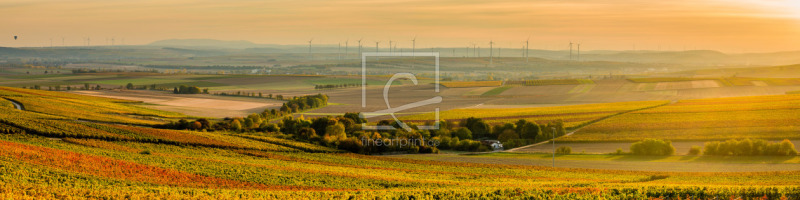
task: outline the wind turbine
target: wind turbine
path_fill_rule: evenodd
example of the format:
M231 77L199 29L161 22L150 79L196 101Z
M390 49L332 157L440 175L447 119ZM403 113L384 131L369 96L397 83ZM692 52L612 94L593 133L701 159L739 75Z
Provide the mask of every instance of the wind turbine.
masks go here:
M308 50L308 55L310 60L313 60L312 49L311 51L312 45L311 47L313 39L312 37L308 42L309 45Z
M375 41L376 45L376 52L379 52L379 45L380 41ZM379 56L376 56L376 60L377 62L379 58L377 57Z
M476 51L476 44L474 43L472 43L473 49L473 57L477 57L476 54L477 56Z
M393 52L392 47L393 47L392 44L393 41L391 40L389 40L389 49L391 54Z
M415 48L416 36L416 34L412 40L411 39L412 43L412 58L415 58Z
M569 54L570 52L569 57L570 62L572 59L572 50L573 44L570 40L569 47Z
M491 39L489 43L490 45L490 65L492 65L493 61L493 42Z
M345 42L345 57L347 57L348 53L348 44L349 40L348 38Z
M412 41L412 64L411 68L414 69L415 65L415 46L416 38L417 36L415 35L411 41Z
M582 44L578 43L577 46L577 61L580 62L580 45Z
M526 63L528 63L529 59L529 40L530 36L526 39L525 44L525 49L524 54L526 59Z
M341 52L340 54L341 48L341 42L339 42L338 45L337 52L338 60L341 60Z
M363 38L359 38L361 39L357 40L358 42L358 49L359 53L358 53L359 55L357 56L361 57L362 55L361 56L362 52L362 46L361 42Z

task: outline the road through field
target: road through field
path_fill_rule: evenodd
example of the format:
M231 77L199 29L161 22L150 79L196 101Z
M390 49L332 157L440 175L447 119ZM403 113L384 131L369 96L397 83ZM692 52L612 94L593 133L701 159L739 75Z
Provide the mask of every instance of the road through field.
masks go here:
M21 110L25 110L23 105L20 103L10 99L5 99L11 102L15 107L16 109Z
M664 106L676 103L677 101L672 100L670 103L652 107L640 109L626 111L604 117L601 118L590 122L581 126L576 129L571 131L564 135L559 137L559 138L563 137L567 137L582 129L582 128L609 118L620 115L636 111L638 111L650 109ZM506 150L506 152L524 152L537 146L549 143L553 141L555 139L551 139L549 140L533 144Z

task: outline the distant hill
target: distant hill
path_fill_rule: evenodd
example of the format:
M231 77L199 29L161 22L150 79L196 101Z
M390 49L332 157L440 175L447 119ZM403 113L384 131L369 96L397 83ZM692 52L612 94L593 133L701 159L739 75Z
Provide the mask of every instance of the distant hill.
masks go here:
M222 40L206 39L169 39L167 40L162 40L153 42L149 44L149 46L170 47L181 47L185 48L189 47L202 48L227 48L238 49L255 48L262 47L265 45L256 44L252 42L243 40L227 41Z

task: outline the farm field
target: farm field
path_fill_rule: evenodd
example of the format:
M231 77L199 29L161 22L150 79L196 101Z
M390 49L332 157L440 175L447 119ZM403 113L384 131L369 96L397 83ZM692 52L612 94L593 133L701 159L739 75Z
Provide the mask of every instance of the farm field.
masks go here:
M800 117L800 95L776 95L774 96L740 97L711 99L683 100L671 105L628 113L610 118L586 127L570 137L559 139L561 141L635 141L647 138L659 138L677 141L699 141L715 139L731 139L752 138L776 140L800 138L800 127L797 126L797 122Z
M462 81L458 82L441 82L440 84L443 86L451 88L470 87L491 87L500 86L504 83L501 81Z
M56 199L127 200L233 199L328 200L800 200L800 70L800 0L672 1L452 1L430 2L392 1L193 1L110 1L6 0L0 3L4 36L0 36L0 200Z
M404 156L372 156L348 153L316 145L265 136L252 136L223 132L178 131L117 124L125 121L102 123L75 120L69 113L43 113L0 106L2 123L26 130L23 132L0 134L0 171L0 191L8 198L65 196L110 197L152 197L225 198L232 195L250 198L322 198L359 197L435 198L442 196L457 198L480 196L493 198L518 197L543 197L584 198L632 196L639 198L702 193L709 195L774 195L783 196L800 195L800 191L793 187L800 176L795 169L798 157L740 159L733 163L711 157L662 157L656 158L629 156L580 155L559 156L556 162L566 168L548 168L548 156L540 154L493 154L465 156L451 154ZM3 96L19 98L20 102L31 102L27 98L43 101L77 101L96 102L100 105L136 108L125 101L67 93L4 88ZM655 105L665 102L636 102L604 105L607 111L617 111ZM689 168L701 164L705 166L721 166L689 173ZM104 112L78 103L74 109L84 109L88 112ZM571 112L585 111L590 107L572 106ZM177 115L161 111L164 118ZM612 190L628 190L637 192L616 193ZM768 166L773 172L759 172ZM611 168L621 163L628 167ZM527 110L523 113L547 113ZM140 107L138 112L151 111Z
M230 97L206 95L176 95L164 92L156 91L73 91L73 93L85 95L144 102L145 104L140 106L156 109L180 113L191 116L217 118L241 116L245 116L249 114L263 111L265 109L278 108L282 105L283 101L276 100L272 99L239 97Z
M524 119L530 121L534 121L540 124L545 124L552 121L563 120L567 128L574 128L592 121L620 113L641 109L666 105L669 101L646 101L642 102L630 102L580 105L530 108L478 108L456 109L445 111L440 113L440 119L451 121L459 121L471 117L481 118L488 123L492 124L505 123L512 123L520 119ZM403 121L418 122L433 118L432 114L422 114L411 116L401 117Z
M150 144L130 142L107 142L103 145L94 143L51 140L29 135L3 135L0 139L0 161L3 165L2 186L5 197L47 197L53 195L104 197L128 196L212 198L225 198L232 195L250 198L320 198L363 197L433 198L440 196L459 198L478 196L502 198L526 196L538 197L593 198L597 196L618 197L623 194L613 193L609 188L642 191L625 196L660 197L665 185L677 195L696 193L698 189L693 184L714 185L698 190L708 195L746 195L743 190L755 190L749 195L761 196L768 194L782 196L796 195L797 191L791 187L797 180L797 172L704 173L640 172L609 170L556 169L520 164L498 164L432 161L348 154L237 150L233 149L200 147L192 148L160 144ZM71 181L67 185L54 179ZM751 185L744 188L738 184Z
M565 146L570 147L573 152L580 154L611 154L615 153L617 149L621 149L624 151L630 151L631 142L562 142L560 141L556 143L556 147ZM673 141L672 144L675 149L674 155L687 155L692 146L696 146L703 147L705 142L703 141ZM544 144L516 150L517 153L551 153L554 151L550 143ZM791 140L792 143L796 144L800 144L800 140ZM769 140L772 142L780 142L780 140Z
M595 154L580 154L560 155L555 156L555 167L582 168L614 170L664 172L753 172L776 171L796 171L800 165L800 157L745 157L703 156L642 156ZM421 155L417 154L397 155L387 155L387 157L431 161L490 164L503 164L537 166L553 166L553 155L549 153L490 153L486 154L465 155L449 154Z

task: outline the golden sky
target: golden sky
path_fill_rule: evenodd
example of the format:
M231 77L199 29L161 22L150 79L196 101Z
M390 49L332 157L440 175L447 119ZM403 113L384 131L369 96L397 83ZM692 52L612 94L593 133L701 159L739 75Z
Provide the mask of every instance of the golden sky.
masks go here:
M389 40L399 41L398 47L410 47L411 39L417 35L417 48L444 47L465 47L472 43L487 49L489 40L494 40L497 46L505 48L520 48L524 40L530 36L531 48L557 50L567 48L569 41L580 42L584 50L608 49L613 50L658 50L711 49L734 53L800 50L800 0L671 0L667 1L641 0L460 0L434 1L408 0L225 0L4 0L0 2L0 24L6 36L0 37L0 46L50 46L51 37L55 46L66 45L85 45L85 37L90 37L92 45L106 45L111 37L119 44L146 44L157 40L170 39L206 38L228 40L243 40L268 44L303 44L312 37L315 44L335 44L349 39L351 44L360 37L372 47L377 40L386 45ZM14 41L12 35L19 35L21 39Z

